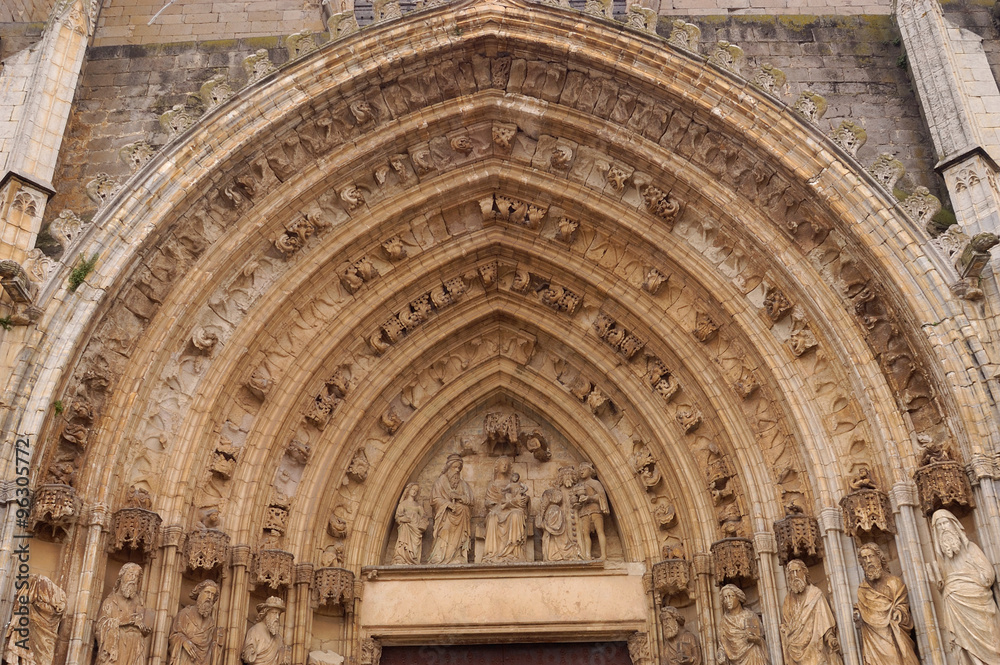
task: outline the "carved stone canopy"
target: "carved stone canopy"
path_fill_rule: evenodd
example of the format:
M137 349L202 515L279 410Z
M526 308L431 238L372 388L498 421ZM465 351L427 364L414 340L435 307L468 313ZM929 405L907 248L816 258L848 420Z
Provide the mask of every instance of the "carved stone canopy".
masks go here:
M29 529L36 533L41 533L47 528L54 539L66 534L79 517L81 506L81 502L73 488L67 485L57 484L46 484L37 488L34 494L31 511L29 518Z
M353 609L354 589L354 573L345 569L333 567L325 567L316 569L313 586L319 605L328 607L341 606L345 612L349 612Z
M776 537L779 560L782 566L792 559L802 559L808 566L817 563L822 559L822 539L817 520L811 516L799 514L792 514L774 523L774 532Z
M715 570L716 584L720 586L731 583L741 586L752 584L757 578L755 555L752 541L745 538L726 538L711 544L711 550Z
M690 594L691 572L691 563L685 559L667 559L653 565L653 589L663 597L685 594Z
M939 509L943 508L956 512L965 512L974 505L972 492L968 477L962 465L956 461L949 460L925 465L916 470L913 477L917 487L922 511L928 515Z
M123 508L113 513L109 551L120 551L124 549L139 551L147 555L154 555L158 542L158 537L162 520L158 514L152 511L141 508Z
M290 586L293 582L294 562L294 555L290 552L274 549L260 549L254 554L252 562L252 573L251 578L256 586L267 586L273 589Z
M863 533L870 535L879 532L890 534L895 534L895 526L889 498L885 493L877 489L864 488L853 491L845 496L840 502L844 515L846 529L851 535L856 537Z
M228 565L230 537L222 531L217 529L201 529L188 533L184 547L184 557L188 570L210 570Z

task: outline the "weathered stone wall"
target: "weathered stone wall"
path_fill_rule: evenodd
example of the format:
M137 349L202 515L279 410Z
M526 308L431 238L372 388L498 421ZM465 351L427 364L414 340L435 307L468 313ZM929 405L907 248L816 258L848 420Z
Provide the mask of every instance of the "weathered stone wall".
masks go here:
M320 0L251 0L231 1L209 0L176 0L164 9L169 0L105 0L93 45L170 43L183 40L234 39L295 33L305 29L320 31L324 29ZM162 8L162 13L152 20Z
M261 48L267 49L273 62L281 63L287 60L287 53L279 44L279 38L253 39L162 45L97 47L89 49L72 118L67 128L55 181L57 192L45 212L49 221L65 209L72 209L86 219L93 215L97 205L88 198L85 188L86 183L100 173L123 178L129 176L130 168L118 155L122 147L144 139L157 148L169 140L159 121L160 115L178 104L186 104L197 113L201 107L198 92L203 82L218 74L227 75L234 89L239 89L248 78L242 67L242 59Z
M803 90L809 89L822 95L830 105L819 125L828 132L846 118L864 126L869 138L858 154L859 160L868 167L880 153L890 152L906 165L907 175L899 185L907 191L922 184L940 196L943 190L933 169L934 155L930 136L920 115L919 106L911 85L898 32L889 16L838 17L709 16L686 18L701 28L701 50L704 54L719 40L731 41L744 49L747 60L742 73L749 77L757 66L768 63L782 70L788 77L782 101L791 105ZM669 35L670 23L661 19L659 33Z
M44 21L48 16L54 4L54 0L3 0L0 4L0 23L15 22L33 22Z
M995 0L947 0L941 3L946 19L958 26L970 30L983 38L983 47L989 60L994 78L1000 82L1000 35L993 18Z
M858 154L861 161L868 166L881 152L891 152L905 164L908 174L901 186L908 190L920 184L940 193L929 136L920 117L896 31L889 17L794 17L690 17L702 29L701 48L703 53L722 38L744 47L748 59L743 74L750 75L756 65L766 62L783 69L789 79L782 99L789 104L807 87L825 96L830 107L820 125L827 131L847 118L866 126L869 141ZM195 98L202 83L216 74L226 74L236 90L247 80L241 60L261 47L268 49L272 61L279 64L288 59L280 37L267 38L172 44L92 47L89 51L73 117L68 128L55 182L58 192L46 210L49 220L67 207L86 217L93 214L96 205L86 197L85 184L101 172L124 178L130 170L117 154L123 146L144 139L157 147L168 140L158 116L177 104L199 105ZM669 21L661 20L660 33L669 33Z

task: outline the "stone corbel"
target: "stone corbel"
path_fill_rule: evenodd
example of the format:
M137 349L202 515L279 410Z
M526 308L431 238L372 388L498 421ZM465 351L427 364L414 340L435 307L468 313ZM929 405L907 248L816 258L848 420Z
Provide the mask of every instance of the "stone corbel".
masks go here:
M0 284L5 292L12 302L12 311L6 318L6 325L29 325L38 320L42 312L34 303L37 287L28 277L27 273L19 263L12 259L0 260Z

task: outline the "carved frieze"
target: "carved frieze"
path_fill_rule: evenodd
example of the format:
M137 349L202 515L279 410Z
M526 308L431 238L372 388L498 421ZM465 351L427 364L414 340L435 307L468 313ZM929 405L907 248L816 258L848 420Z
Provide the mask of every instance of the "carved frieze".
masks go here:
M653 34L655 34L656 25L658 17L658 13L654 10L644 7L637 2L634 2L627 7L626 21L626 25L634 29Z
M668 529L676 526L678 519L676 509L672 504L666 503L659 503L654 509L654 517L660 529Z
M792 310L792 305L782 291L774 287L769 287L766 291L764 302L764 309L769 319L773 322L779 321Z
M336 370L325 382L319 393L315 396L304 417L321 430L325 428L337 407L341 404L349 389L349 375L346 368L342 367Z
M311 53L318 49L313 33L309 30L305 30L291 35L285 38L285 47L288 52L290 61Z
M630 361L645 345L646 341L629 331L607 314L599 312L592 325L597 335L609 346Z
M739 586L753 583L757 576L755 556L752 540L744 538L725 538L712 544L710 549L712 554L715 573L716 583L719 587L730 582Z
M251 85L277 70L271 61L267 49L259 49L243 60L243 68L247 75L247 85Z
M370 468L370 464L364 447L360 447L355 452L348 466L346 473L347 478L359 484L365 482L368 476Z
M46 484L40 486L35 490L32 500L32 505L27 528L33 532L38 533L43 529L49 530L54 539L66 534L79 517L81 508L81 502L74 489L68 485L58 484Z
M534 230L538 230L547 211L547 208L507 196L495 194L490 198L480 201L481 210L485 221L491 219L505 221Z
M640 190L647 210L653 215L665 223L670 231L681 210L681 206L680 202L673 198L667 193L655 186L651 185L647 185Z
M675 414L675 419L681 427L685 434L690 434L697 430L702 423L703 418L700 410L695 407L691 406L689 407L683 407L678 409Z
M236 94L229 83L226 74L219 74L208 79L200 88L199 95L206 109L210 110L222 104Z
M780 563L784 566L790 559L800 559L811 565L817 563L822 557L822 538L816 518L802 514L788 514L784 519L774 522L774 532L777 544L777 549Z
M575 240L577 230L579 226L579 222L563 215L556 223L557 227L554 237L558 240L567 244L572 244Z
M651 491L659 484L662 479L662 473L658 470L656 461L648 447L642 443L636 443L634 446L633 454L631 459L633 470L640 479L646 491Z
M464 279L457 277L446 281L438 287L414 300L385 322L367 338L368 344L375 353L380 355L401 339L405 333L414 329L427 320L432 313L456 302L466 293L467 287Z
M382 646L380 641L374 638L367 637L361 640L360 659L359 657L360 665L379 665L382 651Z
M656 295L662 285L668 281L668 276L653 267L649 267L646 272L643 282L642 287L645 291L651 295Z
M919 186L899 204L901 208L916 221L924 227L929 233L933 233L934 229L930 224L932 219L941 209L941 203L939 199L930 193L926 187Z
M184 546L184 559L188 570L210 570L227 565L229 556L230 537L224 532L218 529L205 528L192 531L188 533Z
M315 570L313 588L319 605L325 607L340 606L348 613L353 607L355 576L351 571L336 567L322 567Z
M632 665L652 665L652 659L650 651L648 634L644 632L636 632L629 635L627 639L627 645Z
M225 480L230 479L234 473L236 468L239 451L228 439L223 438L217 445L210 462L210 472Z
M379 423L386 433L393 436L402 424L402 420L394 407L390 407L380 418Z
M887 191L892 192L897 182L905 174L905 168L902 163L892 155L888 153L882 153L869 168L868 171Z
M131 172L135 172L151 159L156 150L145 140L141 140L127 145L119 150L119 158L129 166Z
M708 58L708 62L739 75L745 58L743 49L740 47L727 41L719 40Z
M492 128L492 138L494 145L501 149L506 151L511 149L513 140L517 132L517 125L515 124L494 122Z
M653 565L653 585L655 592L664 597L690 593L691 577L691 562L684 559L667 559Z
M251 566L252 579L255 585L260 586L265 585L273 589L290 586L293 582L294 562L294 556L291 552L275 549L259 549L254 554Z
M707 343L714 339L720 327L709 314L700 311L696 313L696 320L695 329L691 332L700 342Z
M824 97L810 90L802 91L793 104L792 108L804 117L811 122L816 123L824 116L828 106Z

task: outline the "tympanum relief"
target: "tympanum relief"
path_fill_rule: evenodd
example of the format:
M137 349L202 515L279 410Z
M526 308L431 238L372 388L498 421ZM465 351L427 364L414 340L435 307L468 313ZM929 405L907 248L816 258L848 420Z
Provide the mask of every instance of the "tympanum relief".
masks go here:
M395 528L383 561L392 565L501 564L537 561L584 561L619 557L621 549L607 492L595 465L583 459L560 434L531 415L501 407L469 418L453 431L403 491L394 514Z

